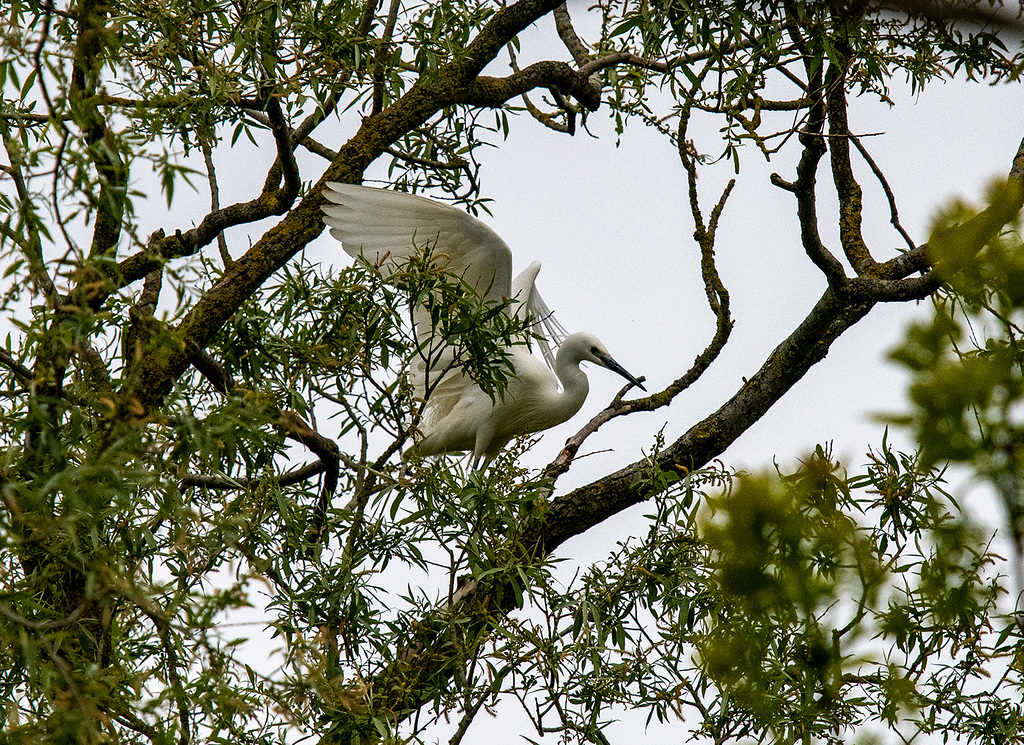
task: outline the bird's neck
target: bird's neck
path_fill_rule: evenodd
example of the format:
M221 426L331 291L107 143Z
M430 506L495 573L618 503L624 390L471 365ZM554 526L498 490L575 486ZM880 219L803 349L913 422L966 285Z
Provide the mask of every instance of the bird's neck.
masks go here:
M589 382L587 376L580 368L580 361L564 354L561 348L556 358L555 371L563 390L551 404L551 410L553 417L557 415L557 423L564 422L576 414L582 406L589 392Z

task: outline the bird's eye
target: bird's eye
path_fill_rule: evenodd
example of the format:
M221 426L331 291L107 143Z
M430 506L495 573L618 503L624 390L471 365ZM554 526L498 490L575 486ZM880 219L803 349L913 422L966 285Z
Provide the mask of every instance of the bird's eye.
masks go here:
M592 346L590 350L592 354L597 355L599 354L599 350L596 346Z

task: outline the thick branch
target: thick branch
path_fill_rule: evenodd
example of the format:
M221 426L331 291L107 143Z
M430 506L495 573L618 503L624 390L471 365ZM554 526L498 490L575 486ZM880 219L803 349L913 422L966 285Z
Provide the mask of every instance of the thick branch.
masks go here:
M816 176L819 163L826 150L822 133L825 115L825 104L821 90L822 84L820 72L816 72L810 79L812 95L815 101L808 114L807 124L798 137L804 149L797 167L797 178L790 190L797 196L797 215L800 228L802 245L809 258L823 273L831 286L838 287L847 279L841 263L824 245L818 231L818 219L816 207ZM779 184L773 177L773 183Z
M6 350L0 349L0 364L8 368L17 380L23 385L29 386L33 381L34 377L32 371L20 363L10 354Z
M839 200L839 218L840 240L845 254L857 275L871 274L876 265L864 241L862 230L862 190L854 175L850 155L850 133L848 125L845 86L845 70L840 69L838 64L832 64L827 82L828 117L830 138L829 147L833 177Z
M664 471L688 471L702 467L724 452L732 442L761 418L815 364L825 357L832 343L844 332L863 318L875 304L873 299L847 303L829 288L799 327L775 349L762 366L733 397L715 412L694 426L675 442L660 453L656 465ZM536 542L548 553L569 538L582 532L626 508L652 496L648 488L636 480L637 471L645 465L638 463L553 501L546 524L535 526Z
M665 471L683 472L700 468L722 453L741 434L749 428L817 362L824 358L832 342L867 314L874 302L848 302L829 289L800 326L772 354L762 367L733 398L659 454L655 465ZM374 681L373 689L381 692L381 704L394 713L414 711L431 698L438 678L450 673L451 657L432 648L435 634L443 634L448 612L472 620L482 634L496 613L512 610L515 593L470 578L459 587L448 609L424 618L408 648ZM518 559L524 563L541 560L565 541L629 507L653 496L651 483L636 476L651 465L641 461L552 501L544 515L528 524L519 543L524 555ZM402 686L392 685L400 679Z
M459 58L447 66L449 73L460 82L464 84L476 78L483 69L500 54L505 45L532 23L552 11L562 3L558 0L520 0L496 12Z
M159 267L168 260L195 255L200 250L214 241L225 229L258 221L287 211L291 201L281 197L281 191L265 192L251 201L231 205L208 213L198 226L187 231L177 231L172 235L163 237L158 243L123 260L114 268L107 270L108 278L112 284L110 291L137 281Z
M578 67L582 67L590 61L590 57L586 47L574 29L568 10L567 5L563 3L553 10L553 16L555 23L556 31Z
M600 89L592 84L588 76L582 74L572 68L568 63L555 61L542 61L531 64L527 67L504 78L479 77L457 97L457 102L475 106L497 108L509 100L539 87L556 87L566 93L572 95L591 111L597 110L600 104Z
M720 409L696 425L660 454L656 464L663 470L691 470L703 466L722 453L741 434L750 428L777 401L818 362L826 356L832 343L867 314L876 303L920 299L937 289L939 283L934 273L898 281L881 281L871 278L854 278L845 283L839 291L829 288L797 329L777 347L754 376ZM548 553L566 540L626 508L653 495L634 478L644 464L638 463L553 501L545 522L534 527L535 543ZM976 235L982 227L994 232L996 222L1004 225L1016 215L1024 204L1023 188L1016 190L1013 203L994 205L962 226L963 234L979 246L984 245L985 236ZM1024 144L1023 140L1011 170L1011 179L1020 184L1024 175Z
M81 130L96 168L99 184L90 256L111 256L119 241L125 201L128 174L126 166L119 157L113 135L99 107L96 93L107 45L112 43L111 33L106 27L108 8L95 0L87 0L79 5L77 36L74 51L73 70L68 95L72 117Z
M266 102L266 111L277 148L277 159L271 170L272 177L268 177L268 182L264 189L264 194L271 194L277 204L270 207L272 214L282 214L290 207L298 193L301 185L298 166L294 156L294 146L289 128L279 101L275 96L269 95ZM276 173L278 169L282 172L284 183L280 189L274 189L271 185L271 178L275 186L278 181Z

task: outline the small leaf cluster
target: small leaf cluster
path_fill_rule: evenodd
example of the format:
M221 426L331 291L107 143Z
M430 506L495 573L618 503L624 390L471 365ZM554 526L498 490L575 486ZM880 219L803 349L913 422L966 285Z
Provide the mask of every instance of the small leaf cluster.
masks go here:
M1024 393L1024 373L1022 369L1021 324L1024 319L1024 252L1016 220L1000 231L996 223L1011 206L1018 186L1012 182L994 186L983 211L957 204L942 213L936 221L929 244L939 274L946 283L944 292L937 298L931 318L911 326L902 345L891 353L892 358L911 372L912 382L909 392L913 410L895 420L915 429L926 464L953 461L967 463L994 480L1020 478L1018 445L1022 437L1018 403Z

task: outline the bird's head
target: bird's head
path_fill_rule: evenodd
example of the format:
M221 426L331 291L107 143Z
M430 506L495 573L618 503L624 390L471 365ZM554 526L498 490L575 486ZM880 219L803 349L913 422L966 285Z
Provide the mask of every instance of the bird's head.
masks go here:
M646 390L642 383L613 359L602 342L594 336L588 333L581 332L568 336L559 348L559 355L566 353L579 362L589 362L604 367L617 373L645 392Z

